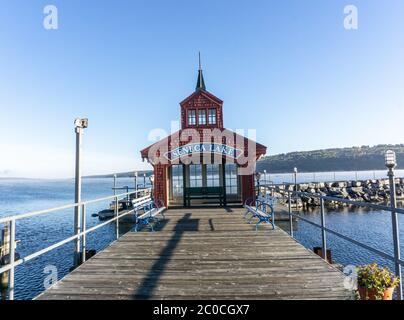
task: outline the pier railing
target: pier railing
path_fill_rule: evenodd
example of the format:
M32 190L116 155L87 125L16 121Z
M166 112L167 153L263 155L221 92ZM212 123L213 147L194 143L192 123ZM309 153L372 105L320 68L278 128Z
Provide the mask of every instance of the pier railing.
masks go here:
M120 237L119 230L119 220L135 211L134 209L125 211L121 215L119 212L119 201L130 198L134 194L134 202L140 202L151 198L151 188L120 194L66 205L50 209L42 210L0 218L0 224L9 224L9 263L4 266L0 267L0 275L9 271L8 298L14 300L15 288L15 268L46 253L56 249L70 242L75 242L75 251L74 253L76 257L80 256L82 264L86 260L86 235L111 223L116 222L116 239ZM65 209L81 208L80 213L79 225L74 225L74 235L51 245L45 248L15 260L16 244L16 221L52 213L59 213ZM90 228L86 229L86 209L89 205L101 202L107 201L112 200L114 204L114 217L108 220Z
M400 250L400 231L398 225L398 214L404 214L404 209L391 206L382 205L327 196L320 195L315 193L301 192L289 190L280 190L276 185L270 184L272 185L260 185L259 192L269 192L273 197L278 193L288 202L289 232L292 237L294 237L293 224L293 218L297 218L321 230L322 252L322 258L327 260L327 233L331 234L335 236L380 256L394 263L396 276L400 279L400 284L397 291L397 298L403 301L403 286L402 267L404 264L404 260L401 259ZM341 203L361 207L371 208L377 210L390 212L392 216L393 243L394 249L394 256L388 253L378 249L331 229L326 226L325 203L327 201ZM301 215L293 212L292 203L292 199L296 200L297 198L302 196L320 199L320 224L305 218Z

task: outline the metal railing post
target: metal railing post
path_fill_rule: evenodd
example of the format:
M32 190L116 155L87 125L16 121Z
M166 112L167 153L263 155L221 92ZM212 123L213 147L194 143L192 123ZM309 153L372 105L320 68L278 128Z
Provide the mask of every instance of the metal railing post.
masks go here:
M9 271L9 300L14 300L14 296L15 274L15 265L14 267L15 259L15 226L16 222L13 218L10 222L10 241L9 246L10 244L9 255L9 262L11 266L11 268Z
M325 222L325 216L324 203L324 199L322 198L320 198L321 212L321 223L322 241L322 253L323 259L327 261L327 243L326 239Z
M289 219L289 223L290 233L291 237L294 237L293 228L293 219L291 205L291 195L289 191L288 193L288 207Z
M117 217L116 222L116 239L120 238L119 237L119 210L118 197L115 197L115 216Z
M82 262L83 264L86 260L86 222L86 206L84 203L82 206L82 213L81 211L82 217L82 233L83 231L82 240Z
M390 188L390 200L392 220L392 227L394 250L394 254L395 272L396 276L400 279L400 283L397 289L397 295L399 300L403 300L402 278L402 274L401 265L399 261L401 259L400 248L400 237L399 232L400 232L397 213L396 209L397 205L396 200L396 192L394 174L394 172L391 168L388 172Z
M134 175L135 183L135 198L138 198L138 192L137 177L137 173L136 171Z
M81 231L81 209L79 204L75 208L74 228L74 233L77 237L74 241L74 267L77 267L79 264L79 258L81 246L80 243L80 237L78 237Z

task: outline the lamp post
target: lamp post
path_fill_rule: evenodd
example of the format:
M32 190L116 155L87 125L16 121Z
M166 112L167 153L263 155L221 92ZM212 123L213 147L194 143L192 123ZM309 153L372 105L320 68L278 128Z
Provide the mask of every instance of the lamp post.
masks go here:
M74 234L77 235L81 232L81 228L80 223L81 219L80 214L81 213L79 204L81 201L81 150L82 136L84 131L88 126L88 119L83 119L77 118L74 122L75 127L76 139L76 151L75 174L75 199L76 207L75 205L74 224ZM76 238L74 242L75 244L73 263L74 267L77 267L79 263L80 243L80 239Z
M116 195L116 180L117 176L115 173L113 176L113 183L114 195Z
M260 180L261 174L260 172L256 172L255 176L256 178L258 191L257 195L259 198L260 192Z
M268 184L267 179L267 172L268 171L264 170L264 184L267 185Z
M392 227L394 248L395 268L395 273L398 278L402 281L401 272L401 265L399 261L401 259L400 250L400 242L399 233L398 216L396 210L396 192L394 174L394 170L397 164L396 159L396 155L394 151L388 150L385 154L385 164L388 169L388 173L390 189L390 202L392 218ZM400 283L398 290L398 298L401 300L403 297L402 284Z
M146 186L146 173L144 173L143 178L143 187L145 190Z
M149 179L151 184L151 195L153 198L154 190L154 175L150 175Z
M297 175L298 171L297 167L294 167L294 189L296 193L295 192L295 197L296 211L298 211L298 207L297 198L298 200L297 193Z
M137 181L138 173L136 172L134 172L135 189L135 197L138 198L138 193L137 195L138 188Z

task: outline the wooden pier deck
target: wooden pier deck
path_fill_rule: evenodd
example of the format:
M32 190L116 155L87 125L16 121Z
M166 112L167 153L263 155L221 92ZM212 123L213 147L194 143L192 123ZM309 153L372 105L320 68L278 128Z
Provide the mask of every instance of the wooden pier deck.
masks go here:
M343 286L344 276L339 271L299 244L281 229L274 230L268 225L263 226L257 233L254 225L247 224L243 218L244 208L211 208L193 209L174 209L166 211L166 220L162 221L158 232L129 232L111 245L71 273L41 295L37 299L173 299L350 299L350 294Z

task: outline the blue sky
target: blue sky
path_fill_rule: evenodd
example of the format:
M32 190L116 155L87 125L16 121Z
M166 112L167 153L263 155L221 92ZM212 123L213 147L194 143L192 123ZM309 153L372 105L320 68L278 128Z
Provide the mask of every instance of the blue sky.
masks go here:
M179 119L179 102L194 91L197 73L197 53L201 51L207 89L223 100L225 126L231 129L257 129L257 140L268 146L269 154L333 147L372 145L383 143L403 143L404 95L404 4L402 0L333 1L307 0L257 1L203 0L144 1L56 0L51 1L1 0L0 9L0 176L55 177L72 177L74 168L74 144L73 121L76 116L88 117L91 123L84 136L84 174L124 171L148 167L140 161L139 151L151 143L147 138L150 131L156 127L170 131L170 121ZM56 5L59 12L59 30L43 29L43 8L49 4ZM359 11L359 30L344 30L344 6L355 4Z

